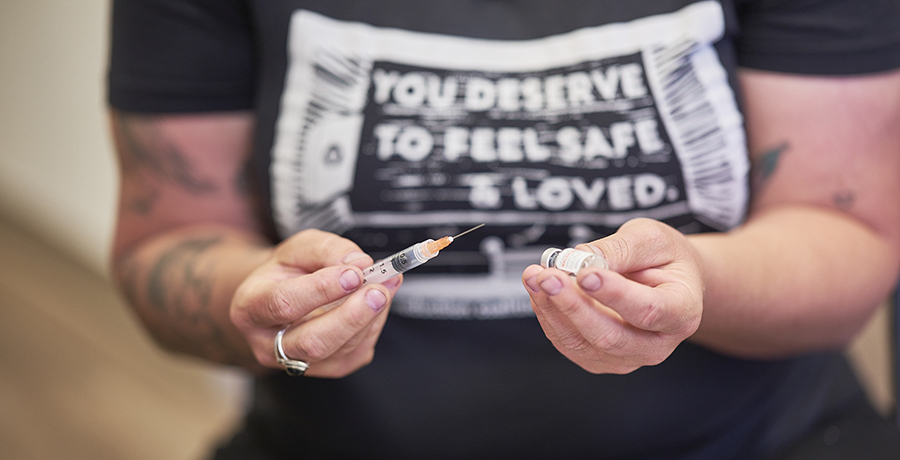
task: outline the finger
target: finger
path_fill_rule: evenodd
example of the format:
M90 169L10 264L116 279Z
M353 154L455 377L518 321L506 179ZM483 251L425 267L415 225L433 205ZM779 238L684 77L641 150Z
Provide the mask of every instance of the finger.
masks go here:
M523 273L523 281L531 297L532 307L540 324L548 337L558 348L563 347L560 351L564 352L568 349L575 349L580 348L579 340L584 340L566 316L561 313L543 291L539 283L544 279L537 277L546 270L542 267L537 265L530 265Z
M328 359L322 360L327 366L316 365L315 372L309 372L305 375L328 376L339 376L334 371L341 369L357 368L367 363L357 362L361 355L359 348L373 347L379 336L387 317L387 309L377 316L376 319L368 329L360 332L339 350L331 355ZM277 362L273 354L275 337L282 326L276 328L264 329L254 329L248 333L248 341L251 345L258 362L267 367L282 368ZM298 327L293 325L283 338L283 347L288 357L293 359L300 354L294 352L288 353L288 342L294 334L292 330ZM352 361L357 364L339 363L327 363L331 361L343 361ZM304 361L310 359L305 357Z
M276 248L276 257L279 262L286 265L296 267L307 272L315 271L323 267L341 264L351 264L361 269L370 266L373 262L370 256L363 253L357 244L335 234L314 229L308 229L294 235Z
M358 347L336 359L332 358L311 364L305 375L310 377L329 378L342 378L350 374L371 363L374 357L374 347Z
M617 313L628 323L642 330L670 333L675 333L684 329L690 320L690 303L686 302L683 294L673 289L674 284L666 283L652 287L633 281L617 273L606 270L585 270L577 278L577 283L586 294Z
M526 269L525 275L533 275L526 280L526 285L540 283L538 293L529 287L536 314L549 339L561 353L590 372L601 373L628 373L641 366L657 364L663 361L671 351L663 334L638 329L625 322L620 315L586 296L580 289L574 288L574 278L554 269L544 270Z
M535 307L536 317L546 336L559 352L576 362L582 352L589 351L592 346L578 331L571 322L557 311L543 307Z
M375 319L368 328L358 333L350 339L338 350L330 358L340 357L356 353L356 348L363 347L373 347L379 337L387 318L388 305ZM386 281L383 284L388 290L391 299L394 296L402 283L402 275Z
M532 301L535 311L551 340L566 355L588 352L592 348L615 355L627 355L635 342L634 332L618 314L598 304L574 284L574 278L559 270L549 269L536 273L526 268L525 275L534 274L527 282L532 293ZM533 293L535 284L540 292Z
M594 346L610 352L628 348L631 337L622 318L614 312L604 308L587 295L575 285L575 279L558 270L550 269L538 275L537 281L541 289L542 295L546 296L546 302L542 302L539 306L546 317L562 316L586 342ZM556 318L554 324L565 324L561 318ZM570 337L570 333L566 331L564 337ZM573 345L577 345L577 341L573 341Z
M390 292L382 285L373 285L351 295L338 307L312 320L303 323L287 332L284 338L284 346L287 354L295 359L301 359L311 363L327 359L363 330L367 329L387 306L390 298Z
M342 358L348 356L357 354L359 348L374 348L379 338L384 325L388 316L385 310L378 315L369 327L359 332L349 340L328 359Z
M270 328L293 323L320 307L336 301L355 291L361 286L363 278L360 268L350 265L343 265L323 268L312 273L260 285L262 291L253 307L246 310L243 320L255 327Z
M540 292L540 288L537 282L537 276L545 270L545 268L538 265L533 264L528 266L523 272L522 279L524 285L530 294Z
M579 245L578 248L602 254L607 261L609 269L621 273L627 273L665 264L672 260L675 247L672 233L677 231L657 221L649 219L635 219L625 223L617 232L609 236L585 245Z

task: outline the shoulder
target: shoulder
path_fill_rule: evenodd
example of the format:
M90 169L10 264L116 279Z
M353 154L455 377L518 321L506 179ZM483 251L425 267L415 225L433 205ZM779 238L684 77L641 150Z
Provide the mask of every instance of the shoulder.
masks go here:
M900 66L900 2L894 0L735 0L733 3L740 26L737 44L741 66L780 72L834 75L859 74L888 70Z
M111 106L121 110L137 112L166 112L239 110L251 107L255 53L249 16L238 0L114 0L112 10L111 39L108 72L108 96Z

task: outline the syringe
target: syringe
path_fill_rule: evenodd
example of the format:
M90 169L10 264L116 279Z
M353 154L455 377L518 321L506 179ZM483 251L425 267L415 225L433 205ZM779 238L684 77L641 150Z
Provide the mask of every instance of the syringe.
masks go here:
M447 247L456 239L485 225L483 223L454 236L446 236L437 240L429 239L413 245L382 260L363 270L364 276L363 285L370 283L381 283L399 274L403 273L421 265L438 255L439 251Z

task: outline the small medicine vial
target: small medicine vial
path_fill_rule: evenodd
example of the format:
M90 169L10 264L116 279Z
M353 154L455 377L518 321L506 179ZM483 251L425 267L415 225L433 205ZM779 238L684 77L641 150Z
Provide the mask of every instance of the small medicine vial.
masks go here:
M542 254L540 264L546 268L553 267L568 272L573 275L576 275L580 269L590 266L606 269L608 265L605 259L601 256L593 253L569 248L565 249L549 248Z

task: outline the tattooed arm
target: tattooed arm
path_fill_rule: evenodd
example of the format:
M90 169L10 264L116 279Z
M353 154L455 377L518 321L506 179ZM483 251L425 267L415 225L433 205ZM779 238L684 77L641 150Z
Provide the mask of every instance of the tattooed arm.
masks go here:
M250 199L245 192L243 173L250 151L254 117L248 113L142 116L114 112L110 118L118 155L121 180L113 264L116 281L154 338L171 350L255 370L275 366L272 347L275 333L287 324L298 324L284 337L287 355L311 363L308 375L340 377L358 369L372 360L373 348L386 317L386 307L401 280L358 290L362 276L361 269L373 262L352 242L325 232L305 231L274 247L261 234ZM343 304L328 313L311 315L318 307L343 298Z
M697 340L734 353L755 356L773 356L847 344L865 324L896 282L900 259L900 72L856 77L804 77L745 70L741 82L744 87L749 141L760 181L756 184L749 221L731 234L693 237L706 268L706 307Z
M119 162L121 181L116 236L113 251L113 271L118 283L154 337L167 347L222 362L240 364L252 363L252 355L229 320L227 309L215 308L229 301L236 284L267 257L268 250L257 233L248 198L236 180L242 173L241 165L246 161L253 124L251 114L231 114L205 118L138 116L113 112L111 121ZM226 283L220 280L228 268L235 270Z
M749 144L756 167L754 194L747 222L732 232L686 236L659 222L643 219L627 222L617 233L582 248L603 252L611 269L585 268L574 279L557 270L531 266L522 274L537 315L548 337L563 354L591 372L625 372L662 361L686 338L721 352L753 358L770 358L843 346L859 331L891 290L900 268L900 72L856 77L808 77L750 71L741 73Z

